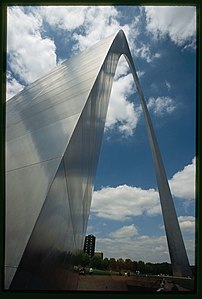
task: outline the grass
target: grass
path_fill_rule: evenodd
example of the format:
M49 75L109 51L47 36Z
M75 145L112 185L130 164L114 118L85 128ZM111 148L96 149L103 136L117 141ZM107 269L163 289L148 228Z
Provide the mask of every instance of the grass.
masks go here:
M119 275L119 272L112 271L106 270L93 269L93 275ZM86 268L86 274L89 274L89 268Z

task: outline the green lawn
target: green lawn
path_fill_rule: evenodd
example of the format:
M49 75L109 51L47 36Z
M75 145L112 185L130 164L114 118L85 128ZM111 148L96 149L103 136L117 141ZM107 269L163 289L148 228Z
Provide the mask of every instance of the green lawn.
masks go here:
M119 275L119 272L111 271L108 270L104 271L106 270L93 269L93 275ZM89 274L89 268L86 267L86 274Z

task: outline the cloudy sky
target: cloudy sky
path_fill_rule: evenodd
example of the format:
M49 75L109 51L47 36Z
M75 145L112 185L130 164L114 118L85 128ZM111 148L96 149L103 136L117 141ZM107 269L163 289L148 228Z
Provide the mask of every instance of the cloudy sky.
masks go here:
M196 78L196 11L194 6L173 7L103 6L85 6L47 7L9 7L8 14L7 98L9 99L25 87L51 70L63 61L86 49L100 40L122 29L126 34L158 140L166 170L190 263L194 265L195 188L195 112L196 96L195 92ZM100 158L95 183L95 187L89 220L88 233L93 233L97 238L96 249L104 251L104 257L127 258L149 262L159 262L170 261L166 241L156 180L143 116L140 104L130 72L124 59L121 58L116 73L109 106Z

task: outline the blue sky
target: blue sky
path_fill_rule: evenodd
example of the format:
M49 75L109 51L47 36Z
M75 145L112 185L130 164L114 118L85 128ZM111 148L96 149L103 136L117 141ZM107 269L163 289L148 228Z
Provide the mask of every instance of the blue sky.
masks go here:
M158 140L166 170L190 263L194 265L195 236L194 232L195 218L195 149L196 69L196 12L194 6L172 7L104 6L90 7L86 6L80 7L48 7L11 7L8 11L8 49L7 72L7 98L10 98L26 86L47 73L58 64L84 50L100 40L122 29L126 34ZM124 59L121 57L116 73L109 106L100 157L97 172L88 228L88 233L93 233L97 238L96 249L104 251L104 257L127 258L149 262L159 262L170 261L166 242L156 181L146 130L139 99L136 92L130 72Z

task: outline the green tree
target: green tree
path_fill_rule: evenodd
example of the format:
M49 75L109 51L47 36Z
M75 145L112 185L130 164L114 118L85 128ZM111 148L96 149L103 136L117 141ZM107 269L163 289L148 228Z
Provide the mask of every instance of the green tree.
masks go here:
M93 256L90 262L90 266L93 268L100 269L102 269L103 263L103 261L101 257L97 256Z
M120 259L117 259L117 268L120 272L121 271L124 269L124 264L125 266L124 260L122 258L118 258Z
M145 266L145 273L148 274L154 274L154 265L151 263L146 263Z
M116 271L117 269L117 264L115 258L110 258L109 262L109 266L111 270Z
M80 266L85 267L89 265L90 259L90 258L87 253L81 252L83 253L77 254L79 255L74 256L74 265L78 265L76 266L82 265Z
M126 270L132 271L133 269L133 262L129 259L125 259L124 268Z
M140 270L138 268L138 262L137 261L133 261L132 263L133 267L132 265L132 270L135 274L136 272L136 271Z
M108 258L104 258L102 265L103 263L103 270L108 270L109 268L109 259Z
M140 260L138 263L138 270L141 272L139 273L144 273L145 271L145 263L144 262Z

